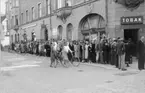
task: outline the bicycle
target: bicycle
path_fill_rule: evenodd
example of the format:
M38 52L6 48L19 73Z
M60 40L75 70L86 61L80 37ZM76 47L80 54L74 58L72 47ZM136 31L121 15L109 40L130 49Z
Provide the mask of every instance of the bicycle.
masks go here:
M64 63L65 65L65 67L69 67L69 64L73 65L74 67L78 67L80 64L81 63L79 58L75 58L75 55L74 57L73 52L69 52L71 57L71 59L66 62L68 63ZM68 55L69 55L69 54L68 53Z

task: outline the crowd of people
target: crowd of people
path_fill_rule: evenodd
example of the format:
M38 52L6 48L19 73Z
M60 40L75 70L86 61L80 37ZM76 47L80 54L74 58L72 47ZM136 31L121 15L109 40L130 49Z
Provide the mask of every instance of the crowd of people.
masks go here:
M126 70L126 66L130 66L128 65L132 63L133 50L134 51L135 47L134 49L135 44L133 43L131 39L130 39L127 41L125 41L121 38L109 38L103 37L102 39L98 40L90 40L92 41L86 40L81 40L77 41L77 40L72 41L62 40L53 40L42 42L33 41L29 42L24 42L22 41L18 43L12 43L11 48L13 50L20 53L27 53L34 54L38 56L41 56L52 57L52 46L54 42L60 46L57 46L63 49L63 47L67 41L66 47L67 45L70 51L71 50L73 52L73 56L78 59L82 62L95 63L105 64L109 64L113 65L122 70ZM71 60L71 57L68 52L68 60Z

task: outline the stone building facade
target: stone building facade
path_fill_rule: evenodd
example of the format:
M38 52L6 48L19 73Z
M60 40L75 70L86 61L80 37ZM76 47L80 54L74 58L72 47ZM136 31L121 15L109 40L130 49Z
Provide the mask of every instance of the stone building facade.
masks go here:
M97 37L99 38L101 35L105 33L108 37L122 37L126 39L131 38L135 41L137 41L140 36L145 34L144 33L144 27L145 19L144 21L145 13L145 5L144 0L91 0L8 0L7 4L11 4L14 1L16 6L18 4L15 2L19 2L17 7L12 7L7 9L7 11L13 11L13 13L11 12L7 12L8 17L9 21L8 22L11 38L11 42L15 42L17 41L24 40L24 33L28 40L33 40L33 37L36 37L36 40L50 40L51 38L60 39L78 40L87 39L93 39ZM128 5L131 3L137 6L130 6ZM125 4L125 2L129 2L129 3ZM10 6L12 5L7 5Z

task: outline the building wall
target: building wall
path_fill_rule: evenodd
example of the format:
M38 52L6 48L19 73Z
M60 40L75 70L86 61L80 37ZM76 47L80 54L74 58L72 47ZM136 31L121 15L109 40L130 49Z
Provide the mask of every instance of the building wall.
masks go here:
M82 19L83 18L87 15L91 13L93 13L101 15L104 19L105 21L106 19L105 2L105 0L99 0L101 1L97 1L93 2L93 5L92 12L89 13L90 9L89 4L83 4L72 10L72 14L68 17L66 23L64 23L55 15L51 17L52 21L52 32L55 28L56 30L60 24L63 28L63 39L66 39L67 30L67 26L70 22L73 26L72 37L73 40L83 39L82 35L79 28L79 24ZM39 39L43 39L44 37L44 33L41 29L41 24L43 24L43 20L46 26L47 24L48 34L49 40L52 36L52 33L50 29L50 18L49 16L42 19L41 18L38 20L33 22L31 19L32 15L31 14L31 9L33 6L37 8L38 2L40 2L44 5L41 6L44 7L45 5L45 0L31 0L31 2L28 1L30 0L21 0L20 9L20 13L24 12L24 14L26 10L29 10L30 14L30 24L29 22L25 24L20 26L19 31L21 38L19 39L23 40L22 34L23 36L24 32L25 31L26 31L28 36L28 39L31 40L31 34L33 30L36 34L36 37L39 41ZM83 0L78 2L75 2L78 0L73 1L75 6L75 4L79 4L83 2ZM53 9L55 9L55 4L53 4ZM31 25L35 25L36 23L36 26L32 27L31 26ZM16 32L12 31L15 32L10 34L16 34ZM54 1L52 0L54 2L56 1L54 0ZM26 18L25 16L24 18ZM37 12L36 13L37 15Z
M126 17L139 16L143 16L144 18L144 24L145 22L145 10L144 12L145 7L145 3L141 4L138 8L132 11L128 9L124 6L120 4L116 3L112 0L109 0L108 5L108 12L109 10L108 15L108 30L110 34L111 37L124 37L124 30L125 29L121 28L121 21L120 23L121 17ZM144 33L143 31L142 33ZM130 27L131 29L131 26Z

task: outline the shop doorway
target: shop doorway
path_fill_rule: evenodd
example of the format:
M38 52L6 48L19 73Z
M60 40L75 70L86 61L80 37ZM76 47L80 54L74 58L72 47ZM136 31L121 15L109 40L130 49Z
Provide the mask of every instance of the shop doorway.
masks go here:
M137 48L137 44L139 37L138 39L138 35L139 29L125 29L124 32L124 38L126 41L130 39L128 38L131 38L133 45L133 47L132 47L134 51L132 51L134 57L135 56L137 55L137 50L136 52Z

